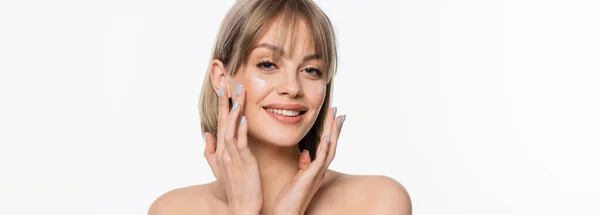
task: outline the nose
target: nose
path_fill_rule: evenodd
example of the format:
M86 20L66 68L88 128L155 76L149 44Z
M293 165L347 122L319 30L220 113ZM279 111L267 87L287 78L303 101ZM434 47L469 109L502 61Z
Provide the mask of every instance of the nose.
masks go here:
M287 96L291 98L294 98L302 96L302 89L300 81L298 77L299 73L291 69L288 69L282 76L278 86L277 89L278 94Z

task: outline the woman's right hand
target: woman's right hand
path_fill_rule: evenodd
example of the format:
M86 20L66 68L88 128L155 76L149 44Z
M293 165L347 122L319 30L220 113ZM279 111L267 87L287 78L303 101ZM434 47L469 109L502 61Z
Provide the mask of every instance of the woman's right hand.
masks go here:
M257 160L252 154L247 144L247 133L248 127L245 116L240 117L243 112L245 97L245 91L240 84L237 89L237 98L231 97L234 102L233 107L229 110L229 92L224 88L219 88L219 98L218 135L215 141L213 134L207 133L205 135L206 148L204 154L218 183L224 187L229 201L229 209L232 214L259 214L262 207L263 201L263 196L261 182Z

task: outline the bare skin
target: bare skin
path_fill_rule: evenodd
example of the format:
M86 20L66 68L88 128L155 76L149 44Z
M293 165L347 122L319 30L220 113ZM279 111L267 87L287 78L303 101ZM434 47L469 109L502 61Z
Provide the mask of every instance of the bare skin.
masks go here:
M393 179L383 176L349 175L337 172L332 170L328 170L325 181L322 185L313 198L305 214L314 215L323 215L342 214L346 215L359 214L389 214L410 215L412 210L410 198L403 186ZM210 183L186 187L173 190L159 197L153 204L148 215L176 214L181 215L228 214L228 203L222 198L223 190L219 188L219 182L215 181Z
M314 123L324 103L325 95L319 89L328 82L322 59L311 57L316 56L309 29L305 23L300 24L295 38L296 48L290 50L290 43L276 48L278 34L275 21L260 39L250 55L248 62L234 76L230 75L223 63L216 59L212 61L211 80L214 90L219 96L218 138L209 133L206 137L205 156L217 180L211 183L175 189L159 197L152 205L149 211L149 215L183 214L219 214L250 215L265 214L288 215L311 214L411 214L411 204L409 196L403 186L393 179L383 176L348 175L327 169L335 156L337 141L343 127L345 115L336 115L337 109L329 107L324 124L324 130L313 162L306 151L298 154L297 144ZM301 107L302 112L294 123L279 121L267 109L287 109L292 104ZM284 53L282 58L278 60L272 57L275 51ZM264 80L256 85L255 79Z

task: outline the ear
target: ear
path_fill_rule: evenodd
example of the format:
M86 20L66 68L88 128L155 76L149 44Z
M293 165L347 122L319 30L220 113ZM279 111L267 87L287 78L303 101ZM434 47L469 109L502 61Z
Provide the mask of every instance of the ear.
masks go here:
M211 67L210 74L212 86L214 91L218 94L219 92L219 88L228 89L229 89L227 78L228 74L228 72L225 67L223 63L218 59L213 59L211 62Z

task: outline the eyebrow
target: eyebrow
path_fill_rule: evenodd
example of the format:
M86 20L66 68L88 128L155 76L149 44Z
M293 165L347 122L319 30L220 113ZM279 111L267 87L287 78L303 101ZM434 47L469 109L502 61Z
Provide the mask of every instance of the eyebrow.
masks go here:
M275 45L267 43L263 43L256 45L253 49L253 50L259 48L265 48L277 53L281 54L283 57L284 53L284 50L279 47ZM320 56L316 54L310 54L312 55L308 55L303 58L303 62L315 59L320 59Z

